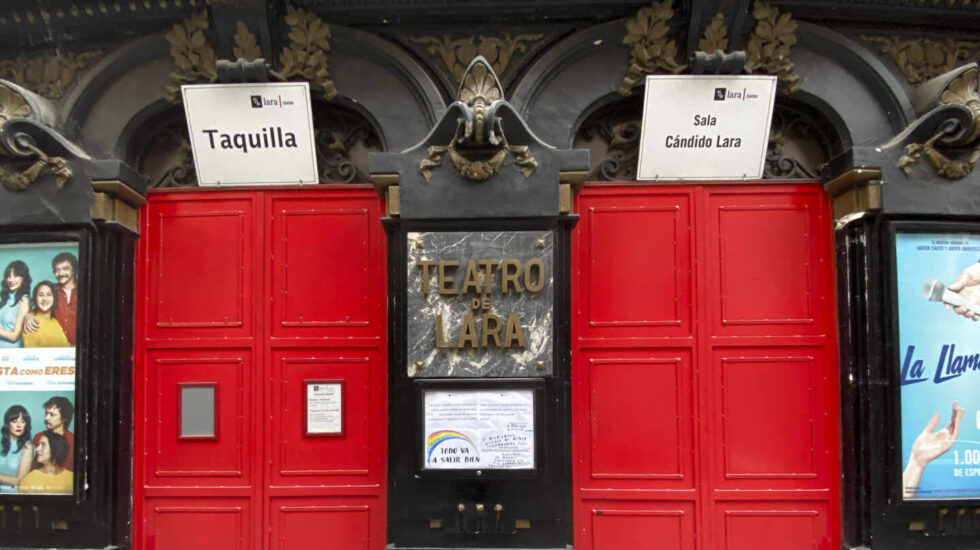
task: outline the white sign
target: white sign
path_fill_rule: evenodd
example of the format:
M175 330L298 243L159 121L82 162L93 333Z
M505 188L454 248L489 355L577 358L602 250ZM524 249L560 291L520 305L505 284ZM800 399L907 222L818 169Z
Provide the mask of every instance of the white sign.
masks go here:
M534 469L534 390L489 390L435 391L431 390L424 393L424 467L428 469Z
M283 83L211 84L182 86L183 99L198 182L201 186L275 184L316 184L318 179L309 83Z
M341 434L343 430L342 417L342 385L338 383L306 383L306 431L307 435L330 434Z
M776 76L725 76L703 75L671 76L647 76L646 82L637 179L642 180L685 180L758 179L762 178L776 88Z

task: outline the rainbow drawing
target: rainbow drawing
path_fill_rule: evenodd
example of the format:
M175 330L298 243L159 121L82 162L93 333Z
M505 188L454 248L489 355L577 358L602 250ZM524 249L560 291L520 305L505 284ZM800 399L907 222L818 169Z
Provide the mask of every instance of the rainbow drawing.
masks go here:
M470 438L464 434L453 430L442 430L431 433L427 438L426 441L427 454L426 461L428 464L431 460L431 456L437 446L446 441L454 439L460 439L465 441L475 449L477 447Z

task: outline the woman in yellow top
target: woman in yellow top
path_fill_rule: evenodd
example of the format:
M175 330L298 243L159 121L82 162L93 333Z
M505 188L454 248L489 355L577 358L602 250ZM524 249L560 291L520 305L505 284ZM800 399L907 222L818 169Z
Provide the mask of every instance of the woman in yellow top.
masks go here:
M73 493L73 472L63 467L69 453L69 444L64 436L51 430L45 430L37 443L35 452L34 467L19 483L19 493L36 493L69 494Z
M26 330L22 332L23 347L30 348L71 347L60 323L52 317L52 312L57 305L58 295L52 282L48 281L40 281L35 287L33 293L34 310L33 314L38 324L38 329L32 333Z

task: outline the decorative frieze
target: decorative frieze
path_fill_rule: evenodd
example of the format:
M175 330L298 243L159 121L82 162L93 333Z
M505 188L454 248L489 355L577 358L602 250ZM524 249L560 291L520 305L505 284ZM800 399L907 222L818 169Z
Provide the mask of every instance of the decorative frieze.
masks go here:
M104 54L99 50L84 52L51 53L39 56L23 56L11 59L0 60L0 78L14 82L46 98L56 100L62 98L66 91L75 83L85 70L92 66Z
M937 40L926 38L903 38L897 35L884 36L872 35L861 35L862 40L878 45L881 52L889 56L906 77L909 83L915 85L946 73L953 69L961 62L975 56L980 48L980 43L971 41L956 40L952 38Z
M503 74L515 59L527 53L529 44L542 39L545 35L540 33L511 35L513 34L506 32L499 36L471 35L454 38L448 33L439 38L431 36L410 37L410 41L425 46L425 51L441 60L445 67L452 75L456 83L460 82L469 63L478 55L482 55L491 66L496 74Z

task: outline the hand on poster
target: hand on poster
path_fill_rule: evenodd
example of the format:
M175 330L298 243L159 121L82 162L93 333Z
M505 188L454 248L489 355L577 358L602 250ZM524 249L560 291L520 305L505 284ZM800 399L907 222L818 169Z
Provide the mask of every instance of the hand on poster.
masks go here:
M980 263L974 263L963 270L954 282L947 286L948 290L958 293L963 298L974 303L980 304ZM946 303L946 309L952 309L958 314L966 318L976 321L980 319L980 315L971 311L967 308L962 306L953 306Z
M937 413L933 416L920 434L913 442L908 464L903 474L903 488L904 498L914 498L924 469L931 462L948 451L954 445L959 433L960 422L966 410L959 406L958 402L954 400L950 423L940 430L936 431L941 419L941 414Z

